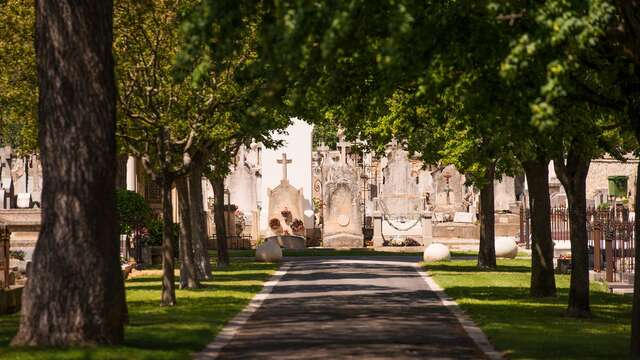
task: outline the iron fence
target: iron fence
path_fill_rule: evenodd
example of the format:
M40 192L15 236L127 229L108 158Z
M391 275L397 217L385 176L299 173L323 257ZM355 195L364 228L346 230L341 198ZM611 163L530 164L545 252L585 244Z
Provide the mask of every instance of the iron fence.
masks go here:
M251 236L247 235L242 236L227 236L228 249L237 250L246 250L252 248L251 240ZM210 239L210 244L212 245L211 249L216 251L217 247L217 238L214 234Z

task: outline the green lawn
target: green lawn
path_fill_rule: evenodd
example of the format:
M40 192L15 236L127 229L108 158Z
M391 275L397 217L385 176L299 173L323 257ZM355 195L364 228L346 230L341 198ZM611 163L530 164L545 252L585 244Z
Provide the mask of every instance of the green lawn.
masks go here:
M302 250L283 250L283 255L288 257L311 256L329 256L327 257L336 256L422 256L422 252L401 252L381 251L377 251L372 248L342 249L318 248L310 248ZM255 250L251 249L249 250L229 250L231 257L255 257ZM210 254L215 257L215 251Z
M126 328L125 342L123 346L88 349L15 349L7 346L18 328L18 315L0 316L0 358L5 359L160 359L188 359L193 352L201 349L212 340L225 323L246 306L252 297L261 290L263 282L277 269L278 264L258 263L235 259L230 268L225 270L214 270L214 281L204 282L206 288L195 290L176 290L178 306L171 308L162 308L158 306L161 286L158 275L132 278L126 281L128 306L130 317L130 324Z
M507 356L514 359L610 359L627 357L630 327L631 297L606 293L604 287L598 283L592 283L591 301L594 317L590 319L573 319L562 316L568 300L569 275L556 275L559 297L551 299L533 299L528 296L528 288L530 280L530 260L519 259L517 260L498 260L499 268L496 272L481 272L476 269L474 260L465 260L428 264L424 264L427 270L448 295L456 299L460 305L486 333L498 350L506 352Z

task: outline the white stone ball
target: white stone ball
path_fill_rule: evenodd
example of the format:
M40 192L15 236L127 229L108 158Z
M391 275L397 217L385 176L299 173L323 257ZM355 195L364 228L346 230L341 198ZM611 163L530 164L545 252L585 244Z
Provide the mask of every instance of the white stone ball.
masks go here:
M451 257L449 249L447 245L437 243L433 243L426 248L423 255L424 262L448 261L452 258Z
M518 252L518 248L515 239L511 237L496 237L495 242L495 249L496 257L504 258L508 258L512 259L516 257Z
M283 254L282 250L275 239L271 239L257 246L256 251L256 260L262 262L278 262L282 260Z

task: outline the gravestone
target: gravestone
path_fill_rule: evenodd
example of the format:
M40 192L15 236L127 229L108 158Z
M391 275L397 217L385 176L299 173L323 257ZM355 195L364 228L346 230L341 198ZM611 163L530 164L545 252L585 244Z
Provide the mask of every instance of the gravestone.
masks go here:
M31 194L29 193L18 193L17 196L17 200L16 202L17 208L22 209L26 209L31 208Z
M337 145L340 150L339 160L327 155L323 162L323 224L323 246L333 248L348 247L353 248L364 247L364 242L362 231L362 217L359 184L359 176L358 167L348 161L346 150L352 145L344 140L344 135L340 134L340 138Z
M494 181L494 196L495 212L507 212L510 210L510 206L516 201L515 189L515 185L514 178L507 176L503 176L499 182L498 180Z
M435 207L434 211L438 213L447 213L451 218L456 211L466 211L463 205L463 201L465 193L464 188L464 184L465 180L463 175L459 173L453 165L449 165L442 169L435 172L434 177L436 195L435 196Z
M268 188L268 193L269 209L268 213L269 223L273 232L269 236L282 235L295 235L304 236L304 227L301 223L304 216L303 211L303 193L302 189L297 189L290 184L287 177L287 166L293 162L287 158L286 153L282 153L282 158L277 162L282 165L283 170L282 179L279 185L272 190ZM280 229L275 226L276 222L282 228L282 232L273 230Z
M412 161L409 152L394 140L387 147L385 158L382 164L384 181L381 185L380 191L373 216L374 232L373 238L374 246L383 246L399 242L426 245L431 241L432 233L431 221L432 195L434 188L433 179L430 172L423 170Z
M454 215L454 219L453 221L457 223L474 223L475 221L475 213L467 212L456 212Z

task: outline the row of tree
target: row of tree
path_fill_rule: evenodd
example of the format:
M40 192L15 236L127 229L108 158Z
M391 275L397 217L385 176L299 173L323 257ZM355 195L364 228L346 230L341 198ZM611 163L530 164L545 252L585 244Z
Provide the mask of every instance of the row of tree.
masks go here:
M567 313L572 316L590 316L585 183L591 159L606 153L618 156L636 148L640 135L640 81L636 69L640 62L640 2L607 0L489 1L346 0L321 2L219 0L127 3L117 2L114 48L118 78L113 77L111 2L71 4L64 0L36 3L40 149L44 166L43 229L34 258L34 274L26 289L23 318L16 344L114 343L121 341L124 315L114 316L114 296L124 304L121 280L113 280L116 246L111 205L113 198L103 190L113 188L116 123L122 146L142 159L149 174L163 187L166 220L171 216L168 191L174 182L182 194L193 192L200 172L211 169L219 184L235 147L253 138L269 143L268 130L280 128L287 122L274 111L284 103L291 112L313 122L334 122L377 150L394 137L422 156L425 163L455 164L481 192L481 242L478 267L495 268L493 201L493 179L523 169L529 185L533 243L531 296L555 296L549 211L548 163L552 159L569 199L573 269ZM173 260L169 228L165 226L163 304L173 305ZM640 279L638 275L634 300L632 352L640 355ZM96 269L77 283L94 285L70 290L64 274L79 267ZM183 257L186 286L197 286L199 260L194 256L191 267ZM83 250L83 258L74 263L61 261ZM83 307L70 299L87 299L89 291L93 300ZM54 293L63 280L65 293ZM116 84L122 85L116 102ZM101 188L100 195L87 190Z
M640 139L640 60L640 1L591 0L587 1L548 0L544 1L364 1L306 2L282 1L257 5L251 1L230 3L206 0L200 17L223 26L228 15L245 18L264 17L259 8L267 13L260 29L259 67L268 69L272 88L286 90L287 103L307 120L333 122L349 130L352 137L365 140L375 151L395 137L421 156L425 163L455 164L481 192L481 234L478 267L495 268L493 193L493 181L502 175L524 170L529 186L529 203L532 213L532 259L531 296L537 297L556 296L549 211L548 165L551 160L568 197L571 229L572 270L567 315L578 317L590 317L586 201L586 180L591 160L607 153L622 159L624 154L637 150ZM635 287L631 351L640 357L640 274ZM189 40L193 48L210 38L206 28L200 27L195 22ZM636 241L640 243L640 224L636 222Z
M161 306L176 305L174 270L175 264L172 189L178 192L180 223L180 288L195 289L212 276L207 247L206 223L203 216L202 179L205 175L213 185L216 197L216 219L218 235L218 266L228 266L223 213L224 179L239 147L257 141L268 147L278 145L270 136L290 124L278 103L265 103L273 98L262 96L265 80L259 73L241 73L248 64L256 61L256 19L247 19L234 27L234 43L221 51L199 57L197 67L179 61L181 50L188 54L184 39L188 32L184 25L194 13L198 1L128 1L78 4L66 1L40 2L36 6L17 0L0 3L3 39L0 43L1 140L23 152L40 152L44 175L42 231L33 256L34 267L25 290L20 330L12 343L16 345L69 345L114 344L122 341L127 316L124 289L119 263L118 230L115 208L116 156L130 154L140 160L149 179L162 189L163 252ZM201 48L215 47L217 41L213 39ZM213 30L212 37L224 36Z

